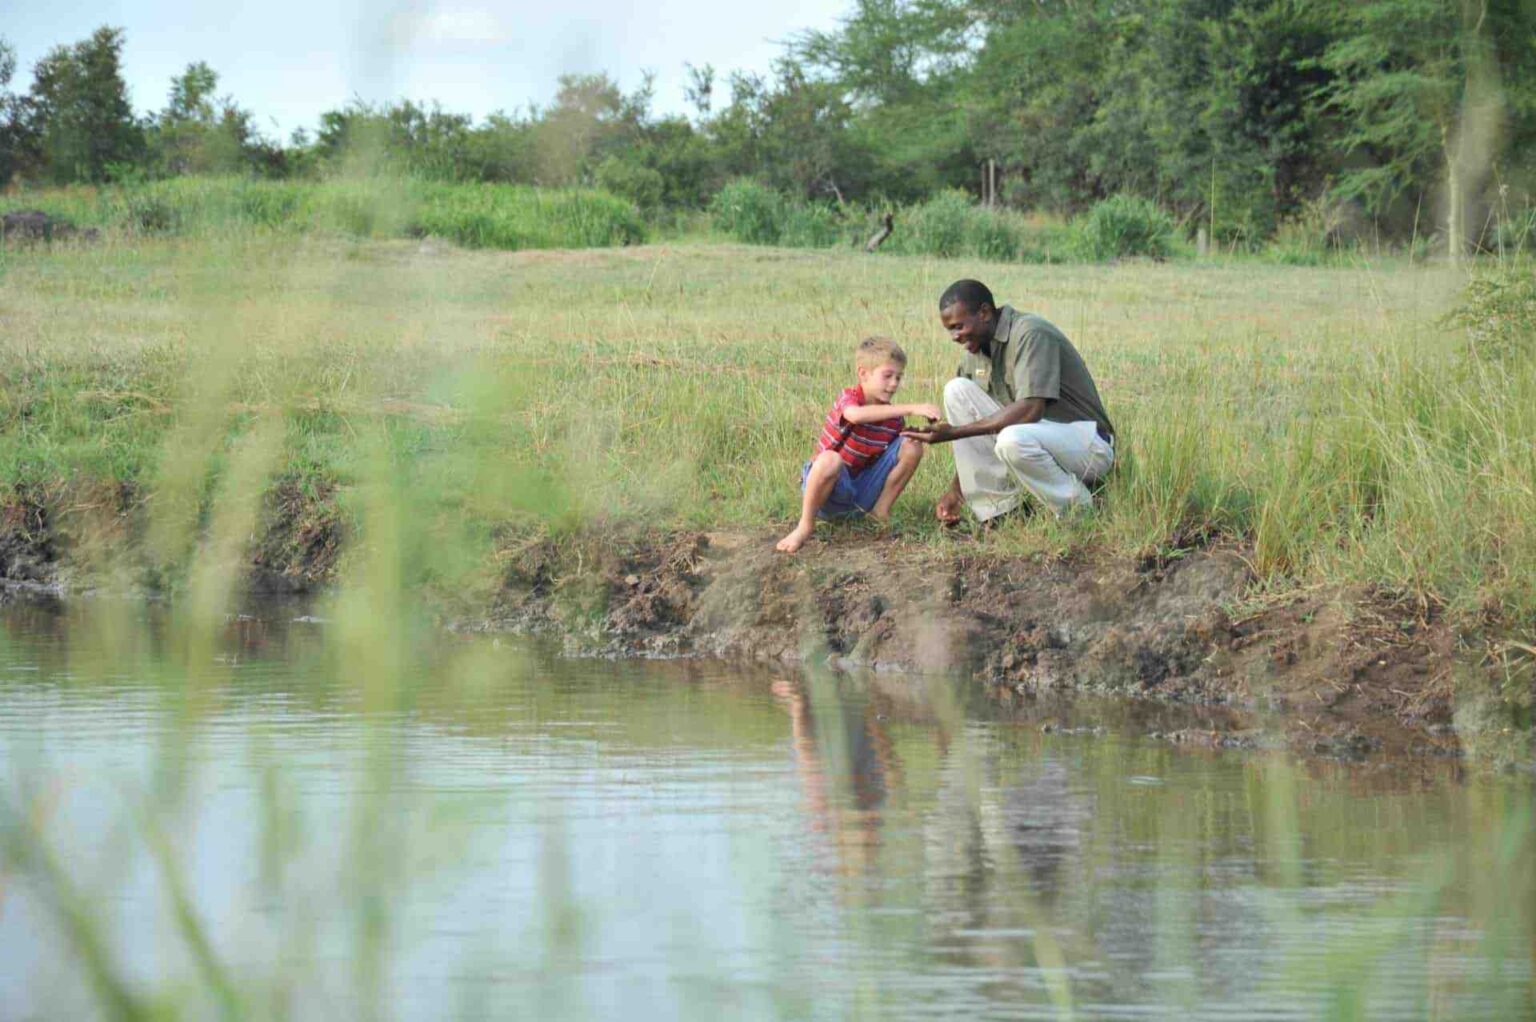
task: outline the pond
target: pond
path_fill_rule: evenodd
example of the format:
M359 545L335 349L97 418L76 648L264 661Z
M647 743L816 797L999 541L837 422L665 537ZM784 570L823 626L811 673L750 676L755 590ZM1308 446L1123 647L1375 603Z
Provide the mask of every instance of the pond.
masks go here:
M1528 778L1488 775L1446 757L1368 757L1358 762L1166 743L1148 731L1200 731L1203 710L1118 701L998 700L972 679L838 674L792 667L564 658L552 644L409 628L359 634L302 607L276 604L204 628L154 603L89 598L0 606L0 1015L8 1019L113 1017L382 1018L1375 1018L1511 1019L1536 1012L1536 791Z

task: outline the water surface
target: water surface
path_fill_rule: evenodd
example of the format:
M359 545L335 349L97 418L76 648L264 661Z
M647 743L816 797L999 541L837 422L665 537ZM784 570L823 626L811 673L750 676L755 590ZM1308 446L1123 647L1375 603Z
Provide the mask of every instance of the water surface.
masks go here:
M0 1018L101 1018L158 1005L195 1017L866 1018L1523 1018L1536 1011L1536 852L1529 781L1480 775L1444 758L1344 761L1169 746L1143 737L1149 729L1199 726L1200 711L1107 702L997 704L968 679L865 677L708 664L567 659L529 642L410 633L359 647L294 607L269 607L206 636L151 604L83 599L66 607L0 606Z

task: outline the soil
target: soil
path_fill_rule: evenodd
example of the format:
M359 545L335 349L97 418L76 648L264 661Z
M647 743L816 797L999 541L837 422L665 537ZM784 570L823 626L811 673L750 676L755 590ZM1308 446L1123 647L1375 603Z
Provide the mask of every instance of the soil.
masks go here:
M0 504L0 579L27 584L45 584L53 581L59 554L54 538L47 502L29 491L23 490L12 494Z
M39 210L15 210L0 215L0 241L49 242L57 240L75 239L83 241L96 241L101 236L96 228L79 229L67 219L49 214Z
M604 541L579 550L546 543L514 551L492 614L474 626L559 632L575 651L616 655L713 656L910 672L960 671L974 676L1001 699L1016 700L1056 691L1089 692L1221 705L1233 710L1207 729L1159 734L1166 740L1218 745L1284 744L1319 753L1356 756L1383 749L1453 754L1459 750L1451 716L1458 638L1436 607L1364 587L1298 591L1274 598L1254 597L1252 574L1240 549L1216 547L1151 561L1008 559L962 539L947 547L856 534L815 541L793 558L776 553L769 533L691 533ZM585 565L574 577L571 561Z
M858 531L827 530L792 558L773 551L773 532L632 534L599 526L578 537L508 539L497 554L502 576L491 597L452 593L443 601L456 628L557 632L574 652L610 655L706 656L904 672L962 672L1002 700L1029 700L1048 692L1100 693L1223 707L1209 726L1158 734L1169 741L1222 745L1284 745L1353 757L1381 749L1457 754L1466 735L1456 732L1467 716L1454 697L1466 689L1476 650L1434 605L1367 588L1307 589L1259 596L1241 547L1206 546L1144 560L1007 558L971 538L919 543ZM346 533L332 493L294 483L277 486L269 497L250 563L250 586L257 592L303 593L331 583ZM0 581L34 588L67 582L82 530L55 521L47 495L12 492L0 505ZM112 523L97 542L132 543L133 494L100 499Z

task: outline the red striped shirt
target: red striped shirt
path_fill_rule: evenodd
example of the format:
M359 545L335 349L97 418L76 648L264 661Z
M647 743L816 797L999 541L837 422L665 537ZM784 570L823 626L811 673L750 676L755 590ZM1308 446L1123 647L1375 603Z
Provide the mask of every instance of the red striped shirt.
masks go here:
M827 415L816 449L816 454L828 450L836 451L853 474L857 474L882 455L886 449L900 434L904 421L899 417L856 425L847 421L842 415L846 408L866 405L861 387L855 386L843 390Z

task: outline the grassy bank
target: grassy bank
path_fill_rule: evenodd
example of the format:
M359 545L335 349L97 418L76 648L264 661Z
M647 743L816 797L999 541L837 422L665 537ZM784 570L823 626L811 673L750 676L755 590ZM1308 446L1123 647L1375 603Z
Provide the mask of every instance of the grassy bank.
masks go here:
M549 190L510 185L433 183L388 177L312 182L190 177L118 187L76 187L0 196L0 211L37 208L83 227L94 227L126 240L162 236L222 240L253 233L308 234L380 239L423 236L437 236L470 248L527 249L606 247L641 242L647 233L639 213L630 202L592 189Z
M164 584L217 586L249 552L246 538L284 515L296 540L259 554L277 574L299 571L309 543L338 554L357 538L388 537L401 584L490 585L527 538L593 526L783 528L796 505L795 477L826 403L848 379L851 345L870 332L898 337L913 357L904 394L932 401L957 360L936 322L934 297L955 276L978 274L1009 300L1057 321L1085 352L1123 437L1122 460L1095 516L1069 525L1030 519L983 542L1011 554L1093 549L1133 557L1228 538L1243 543L1258 573L1274 591L1328 582L1377 584L1424 599L1495 643L1513 693L1529 698L1529 649L1536 645L1536 365L1507 290L1484 295L1472 329L1442 321L1463 299L1464 277L1403 265L1333 269L1167 265L1033 267L707 245L511 255L251 233L221 240L110 239L104 246L5 251L0 309L9 326L0 343L0 476L12 532L45 533L70 562ZM924 463L897 517L907 534L942 542L928 511L951 471L942 449Z

